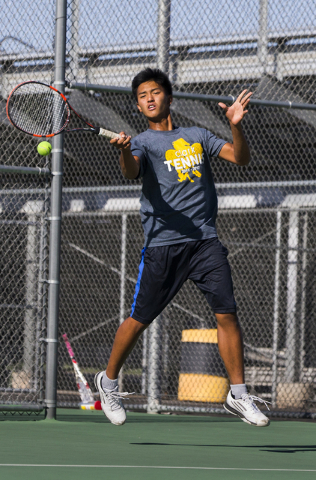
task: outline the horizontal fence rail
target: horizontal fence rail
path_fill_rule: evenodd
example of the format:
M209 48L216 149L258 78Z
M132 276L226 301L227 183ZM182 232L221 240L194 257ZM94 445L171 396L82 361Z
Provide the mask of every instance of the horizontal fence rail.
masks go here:
M251 98L249 103L256 106L280 108L290 109L309 110L316 111L316 105L312 104L300 103L288 101L274 101L262 99ZM232 95L224 96L205 94L189 93L185 92L173 91L172 96L175 98L191 100L196 100L210 102L226 102L231 103L235 102L237 98ZM103 85L75 83L69 82L69 88L72 89L113 93L121 93L129 95L132 95L132 89L128 87L119 87Z

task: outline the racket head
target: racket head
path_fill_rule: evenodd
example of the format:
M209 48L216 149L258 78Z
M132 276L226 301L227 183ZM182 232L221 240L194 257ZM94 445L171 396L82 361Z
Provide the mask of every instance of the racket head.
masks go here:
M70 117L70 107L65 96L52 86L36 81L27 81L16 86L11 92L7 100L6 109L7 116L12 125L16 128L27 134L37 137L51 137L60 133L67 127Z

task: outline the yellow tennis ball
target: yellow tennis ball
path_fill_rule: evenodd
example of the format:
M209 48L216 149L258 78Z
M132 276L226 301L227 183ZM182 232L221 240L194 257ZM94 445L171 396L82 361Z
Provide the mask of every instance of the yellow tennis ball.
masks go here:
M37 150L40 155L45 156L51 153L52 147L50 143L46 141L42 141L44 142L39 143L37 147Z

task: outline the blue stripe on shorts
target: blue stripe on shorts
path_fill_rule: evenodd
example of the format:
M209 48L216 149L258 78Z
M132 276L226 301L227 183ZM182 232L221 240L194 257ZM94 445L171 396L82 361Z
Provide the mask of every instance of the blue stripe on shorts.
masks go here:
M144 258L147 247L144 247L142 250L142 254L141 261L139 267L139 272L136 285L135 288L134 301L132 305L132 308L130 316L132 317L133 314L135 309L137 296L139 292L141 279L144 266Z

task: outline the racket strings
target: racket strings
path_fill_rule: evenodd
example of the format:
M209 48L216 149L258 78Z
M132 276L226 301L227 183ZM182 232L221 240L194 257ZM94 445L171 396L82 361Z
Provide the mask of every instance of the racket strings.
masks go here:
M34 83L29 83L17 88L13 93L10 98L8 106L8 113L13 124L25 132L37 135L46 136L60 131L68 120L68 107L66 103L59 94L47 86Z

